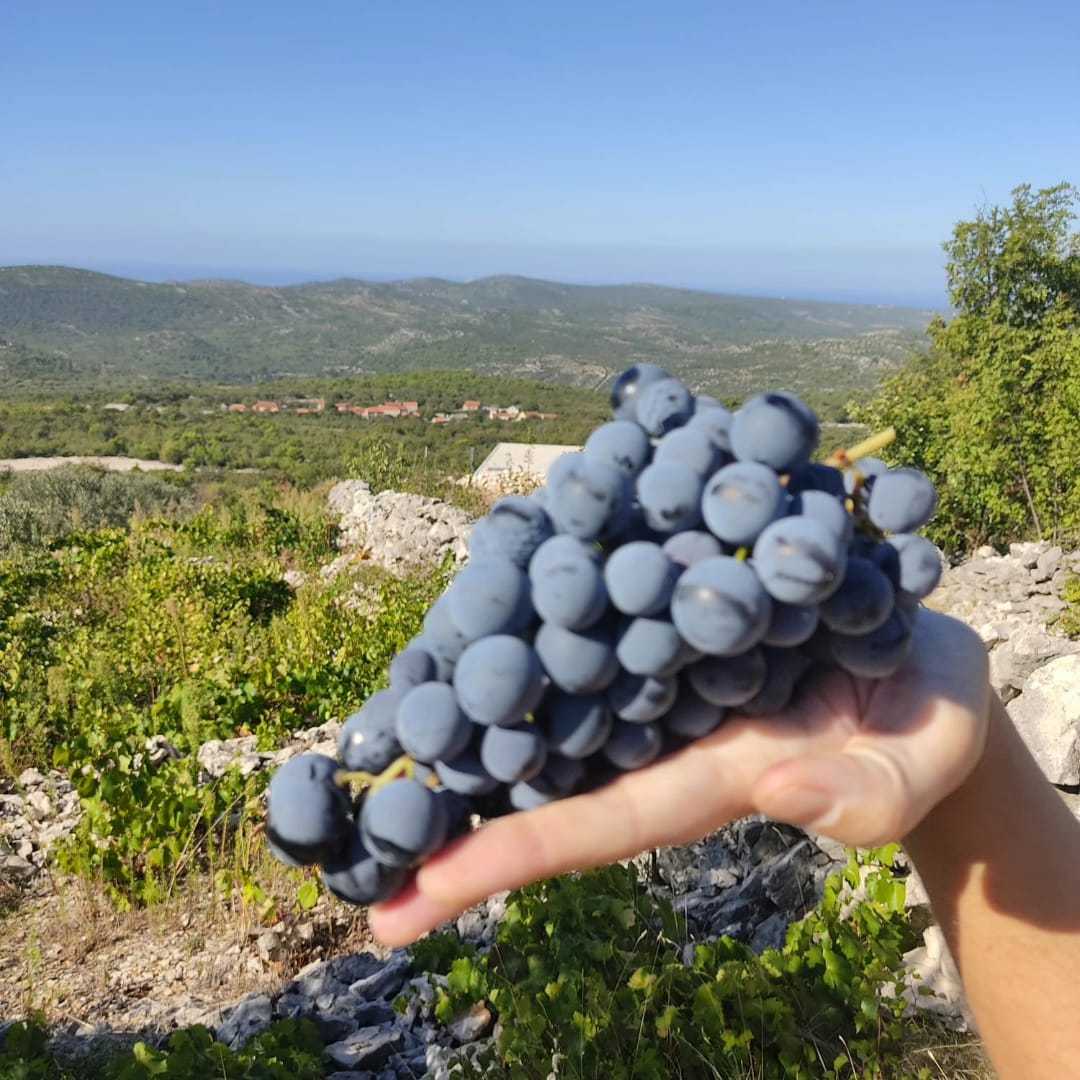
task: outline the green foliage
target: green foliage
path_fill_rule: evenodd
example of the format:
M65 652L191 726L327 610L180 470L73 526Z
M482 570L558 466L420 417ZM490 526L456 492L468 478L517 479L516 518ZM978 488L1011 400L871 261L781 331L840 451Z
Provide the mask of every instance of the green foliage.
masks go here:
M892 872L896 846L852 857L845 872L829 879L819 908L790 928L784 948L756 954L729 937L698 945L684 963L685 928L669 906L646 893L633 868L617 866L533 885L512 894L492 952L482 956L445 935L414 945L416 965L447 974L447 986L437 990L436 1014L444 1020L485 999L500 1019L499 1062L483 1074L520 1078L544 1077L554 1068L558 1076L630 1078L704 1077L823 1078L896 1076L903 1004L896 993L902 970L902 955L916 940L904 908L904 883ZM866 897L854 902L852 891L862 885Z
M61 1064L47 1049L45 1028L35 1022L13 1024L0 1048L0 1080L75 1080L76 1074L80 1080L149 1080L156 1077L179 1080L317 1080L327 1074L321 1040L314 1025L307 1020L285 1020L276 1022L235 1052L214 1040L208 1030L199 1026L177 1031L170 1036L164 1049L155 1049L142 1042L104 1062L90 1062L80 1066L76 1073Z
M1080 577L1074 577L1066 582L1062 593L1062 597L1068 605L1067 609L1062 613L1054 624L1055 631L1075 639L1080 639Z
M138 473L120 474L92 468L69 467L40 473L16 474L0 488L0 555L23 546L45 546L74 529L126 525L133 514L154 514L181 509L192 504L190 488L170 474Z
M1026 186L1015 189L1012 206L979 211L974 221L958 223L946 248L955 318L931 324L932 351L912 359L906 369L885 383L877 399L856 414L873 427L896 426L899 438L890 450L894 460L924 468L937 485L942 502L928 534L949 550L965 550L984 542L1000 546L1031 535L1069 541L1080 533L1080 293L1080 238L1069 233L1079 192L1067 184L1034 193Z
M43 1026L35 1021L14 1023L4 1034L0 1043L0 1080L70 1080L71 1074L62 1068L46 1050L47 1035Z
M498 442L578 444L607 416L607 399L598 392L505 377L486 378L461 370L394 375L279 382L260 386L178 385L174 383L140 384L135 405L125 413L104 412L103 405L121 393L99 389L77 396L40 396L0 401L0 456L123 454L184 465L186 470L252 469L254 478L285 479L304 488L331 478L357 474L383 487L402 475L406 485L414 475L459 476L473 470ZM468 398L557 415L555 420L490 421L485 414L443 426L428 422L435 412L456 409ZM323 397L329 407L321 415L228 413L226 403L266 398L284 401L293 395ZM335 411L335 401L376 404L389 398L419 401L423 417L367 420ZM131 397L130 382L122 384Z
M142 1043L135 1044L129 1060L121 1060L108 1070L105 1080L150 1080L154 1077L164 1077L170 1080L205 1080L210 1077L219 1077L223 1080L316 1080L326 1075L321 1039L313 1023L306 1020L285 1020L277 1022L253 1038L239 1051L234 1052L214 1041L209 1031L201 1027L185 1029L170 1036L165 1050L155 1050Z
M290 731L343 717L383 685L389 660L418 629L426 607L445 584L445 574L404 581L369 573L362 581L345 574L335 585L291 591L281 578L285 566L313 567L333 553L333 532L319 515L307 516L283 498L283 505L208 507L183 520L138 520L131 528L72 531L53 551L24 550L0 562L0 748L11 771L51 761L68 772L82 799L84 817L77 831L57 855L63 868L102 879L120 903L157 901L190 869L210 865L260 813L261 777L245 779L234 773L201 786L194 754L204 740L253 733L263 748L275 748ZM179 752L179 758L152 764L146 740L161 735ZM362 615L353 608L357 587L371 593Z

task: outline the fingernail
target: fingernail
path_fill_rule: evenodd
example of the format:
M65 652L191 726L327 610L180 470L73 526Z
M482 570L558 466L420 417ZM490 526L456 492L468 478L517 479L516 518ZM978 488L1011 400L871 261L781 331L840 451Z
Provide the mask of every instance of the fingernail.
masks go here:
M762 809L767 815L792 824L825 828L838 821L841 810L838 801L831 793L814 788L792 787L771 794L764 802Z

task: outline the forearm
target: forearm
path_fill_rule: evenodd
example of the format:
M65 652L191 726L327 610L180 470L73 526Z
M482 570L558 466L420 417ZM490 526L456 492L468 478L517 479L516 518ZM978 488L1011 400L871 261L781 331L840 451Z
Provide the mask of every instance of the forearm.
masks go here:
M989 738L981 763L958 791L938 805L905 841L964 980L965 989L984 1041L1003 1080L1039 1080L1073 1075L1080 1057L1080 827L1019 738L999 699L992 699Z

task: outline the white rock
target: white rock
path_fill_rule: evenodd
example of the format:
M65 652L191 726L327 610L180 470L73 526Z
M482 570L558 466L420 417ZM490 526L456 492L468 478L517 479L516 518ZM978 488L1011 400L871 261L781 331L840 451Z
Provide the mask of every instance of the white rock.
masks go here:
M373 495L365 482L356 480L341 482L333 487L328 496L329 509L340 516L340 546L349 554L323 569L324 576L330 577L355 561L356 549L372 562L394 573L401 573L416 565L430 568L438 565L448 552L461 562L467 555L467 541L472 525L470 517L457 508L433 499L405 493L386 491Z
M928 905L930 901L924 883L916 870L913 867L905 881L906 886L905 895L905 907L909 908Z
M1052 660L1034 672L1026 682L1022 694L1007 705L1007 710L1017 729L1050 781L1059 785L1075 785L1080 783L1080 655L1068 655Z
M1047 545L1037 542L1010 543L1009 554L1027 570L1035 567L1040 556L1045 552Z
M277 959L280 954L281 946L281 936L273 930L267 930L259 935L256 942L257 951L264 961L269 962Z
M15 854L5 856L0 856L0 880L21 880L33 876L37 869L25 857Z
M934 1012L956 1021L965 1029L970 1022L970 1016L958 970L949 950L942 931L935 925L924 930L924 945L910 951L903 956L906 974L903 996L913 1007ZM928 996L926 990L933 991Z
M468 1043L483 1037L490 1029L493 1022L492 1014L483 1002L479 1002L455 1017L448 1025L448 1029L458 1043Z
M292 589L297 590L306 583L308 579L308 575L303 571L295 569L286 570L282 577L286 584Z
M1043 552L1037 559L1035 569L1035 580L1050 580L1061 564L1064 554L1061 546L1054 546Z
M230 768L236 767L244 777L259 769L272 758L272 754L261 754L256 751L257 739L255 735L225 740L211 740L201 746L197 753L197 760L204 774L212 778L222 777Z
M1043 665L1057 657L1080 653L1080 643L1050 633L1039 625L1021 625L1009 635L1008 640L1001 644L990 653L990 683L999 693L1011 687L1013 691L1020 691L1031 674Z

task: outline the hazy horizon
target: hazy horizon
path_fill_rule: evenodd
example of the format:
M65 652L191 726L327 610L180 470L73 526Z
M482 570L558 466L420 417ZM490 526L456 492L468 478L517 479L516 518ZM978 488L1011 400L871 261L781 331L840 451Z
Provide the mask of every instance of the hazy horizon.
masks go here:
M452 268L436 271L411 269L394 272L369 272L353 269L318 271L272 266L234 266L214 264L180 264L117 260L82 260L5 257L0 253L0 269L27 265L56 266L88 270L151 283L221 280L267 287L281 287L348 279L377 283L402 281L428 277L463 283L488 277L517 276L571 285L596 286L631 285L656 285L725 295L914 308L941 311L949 309L945 292L878 291L873 289L815 289L811 286L783 289L766 284L754 285L738 281L682 280L675 276L664 280L642 276L581 278L569 275L496 268L473 273L454 272Z
M0 169L0 261L75 265L155 279L210 275L276 284L341 276L474 278L501 272L580 283L639 281L744 294L939 307L946 301L941 243L981 205L1005 203L1018 183L1041 187L1080 177L1073 102L1080 100L1080 5L1041 0L1037 17L1019 19L999 0L911 1L901 7L804 4L774 0L750 6L687 0L675 6L552 1L539 9L475 0L467 15L426 0L375 6L332 0L310 8L275 0L162 7L124 0L98 5L59 0L48 5L15 5L0 17L7 46L0 76L4 168Z

